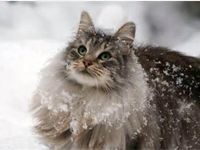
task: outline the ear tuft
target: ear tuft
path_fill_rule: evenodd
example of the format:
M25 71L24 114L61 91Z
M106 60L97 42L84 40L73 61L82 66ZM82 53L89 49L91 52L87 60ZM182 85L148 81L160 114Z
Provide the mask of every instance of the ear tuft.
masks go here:
M119 29L115 34L114 36L119 40L124 41L128 44L132 44L133 40L134 42L135 36L135 28L136 28L134 23L132 22L128 22L121 27Z
M94 26L92 20L90 16L86 11L82 11L80 21L78 30L78 34L81 34L85 32L93 30L94 32Z

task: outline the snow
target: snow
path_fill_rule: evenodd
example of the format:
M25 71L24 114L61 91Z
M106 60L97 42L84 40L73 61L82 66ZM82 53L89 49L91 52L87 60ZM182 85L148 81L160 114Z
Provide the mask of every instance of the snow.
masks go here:
M110 2L62 2L58 3L52 2L41 2L31 3L25 2L17 3L12 5L7 2L0 2L0 71L0 88L1 92L0 97L0 129L1 133L0 138L0 150L9 150L13 149L18 150L43 150L48 149L38 141L31 129L33 125L31 114L28 110L31 97L38 83L38 73L45 65L48 59L53 56L62 49L74 34L76 32L77 24L79 21L80 13L83 9L88 10L94 20L94 23L99 27L114 31L127 20L131 20L135 22L137 27L136 38L136 42L147 43L151 43L152 42L157 45L164 43L165 45L192 56L200 56L200 33L196 26L196 20L194 25L185 23L184 19L176 9L170 4L162 10L160 9L154 9L153 3L146 2L125 2L127 3L118 2L114 3ZM163 34L162 39L157 38L162 36L162 33L157 32L156 39L151 35L154 35L150 28L149 18L154 19L153 22L157 22L158 26L162 26ZM180 28L181 35L168 34L168 32L171 28L171 23L179 17L178 25L173 25ZM171 18L167 25L163 22L162 17L165 16L168 10L173 11L175 15L170 15ZM161 2L158 6L163 6ZM172 28L173 31L178 28ZM159 16L156 12L160 12ZM65 110L65 107L60 106Z
M1 47L0 55L1 59L0 68L1 68L0 81L1 82L0 87L1 91L0 102L1 109L0 110L0 129L1 133L0 140L0 149L5 150L13 149L13 145L15 149L36 149L39 147L43 150L43 146L38 143L34 137L32 130L31 132L32 120L28 108L32 93L36 86L38 79L36 75L44 64L47 59L56 53L56 49L62 47L63 43L50 40L44 40L46 41L38 40L29 41L23 40L25 41L5 42L0 41L0 49Z

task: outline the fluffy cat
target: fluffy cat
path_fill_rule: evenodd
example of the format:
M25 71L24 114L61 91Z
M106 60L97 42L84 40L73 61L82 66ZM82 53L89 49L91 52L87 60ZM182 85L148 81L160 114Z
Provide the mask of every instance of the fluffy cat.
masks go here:
M160 47L138 47L133 44L135 36L135 24L131 22L124 24L115 34L111 35L106 34L100 30L96 30L88 13L82 12L78 31L74 40L61 52L52 59L47 67L42 70L40 83L33 98L32 105L32 109L37 120L36 131L41 137L42 141L48 145L52 149L58 150L81 149L116 149L120 150L131 149L200 149L200 58L188 57L176 52Z

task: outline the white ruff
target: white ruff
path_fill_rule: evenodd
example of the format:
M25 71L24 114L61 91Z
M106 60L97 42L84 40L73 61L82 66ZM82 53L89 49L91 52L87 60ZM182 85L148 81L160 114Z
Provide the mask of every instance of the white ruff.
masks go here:
M68 127L72 129L73 135L77 135L82 132L82 131L99 124L108 126L110 128L115 129L119 129L119 131L112 131L115 132L121 132L120 136L125 135L121 129L123 127L127 128L127 132L131 131L132 133L141 129L141 120L145 119L144 113L148 104L146 99L149 97L150 91L148 87L145 79L145 75L142 68L140 64L137 63L137 59L135 57L133 64L132 75L129 79L133 83L122 88L120 93L113 92L112 94L106 94L93 88L89 87L83 87L73 84L62 78L58 72L58 68L55 67L60 65L64 63L59 60L62 60L62 53L57 55L55 59L42 73L42 78L36 94L37 99L34 99L34 106L38 115L38 120L43 120L40 118L45 118L41 114L42 109L46 109L57 118L62 117L62 115L55 115L62 113L68 115ZM105 149L113 146L110 145L120 145L122 139L117 137L111 141L110 141L109 145L105 145ZM52 126L57 127L58 132L61 127L66 125L62 122L59 123L52 121ZM50 114L44 114L48 117ZM116 136L114 132L112 136ZM72 147L76 148L76 144ZM53 116L52 119L56 119Z

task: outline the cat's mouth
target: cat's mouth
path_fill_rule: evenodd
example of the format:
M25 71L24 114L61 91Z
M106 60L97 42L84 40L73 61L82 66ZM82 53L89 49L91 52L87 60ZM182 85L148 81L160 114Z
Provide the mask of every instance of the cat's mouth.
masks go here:
M69 72L68 78L75 81L80 84L92 87L102 88L107 89L113 84L112 79L111 80L109 72L106 71L94 66L85 67L81 66L74 66Z
M93 77L91 78L95 77L95 73L94 72L90 67L77 67L75 68L75 72L76 72L80 75L82 75L88 77Z
M80 73L87 76L91 76L92 77L91 73L86 69L79 71Z

